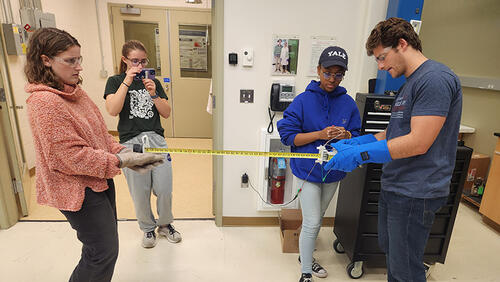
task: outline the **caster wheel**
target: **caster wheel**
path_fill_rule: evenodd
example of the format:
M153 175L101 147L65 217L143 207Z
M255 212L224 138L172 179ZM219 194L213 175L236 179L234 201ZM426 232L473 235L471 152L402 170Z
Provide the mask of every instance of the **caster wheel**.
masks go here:
M340 253L345 253L345 250L342 245L338 239L336 239L333 243L333 248L336 252L342 254Z
M355 261L357 262L352 262L347 266L346 270L349 277L353 279L358 279L362 277L364 273L362 265L363 265L363 262L361 261Z

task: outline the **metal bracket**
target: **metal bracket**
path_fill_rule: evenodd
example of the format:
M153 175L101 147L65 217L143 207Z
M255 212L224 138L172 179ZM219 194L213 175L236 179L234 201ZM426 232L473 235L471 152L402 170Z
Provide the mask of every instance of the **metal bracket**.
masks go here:
M142 136L142 144L143 142L142 146L143 146L142 150L143 154L145 151L146 153L145 148L150 148L149 137L147 135L143 135L145 136Z
M14 179L12 179L12 186L15 194L24 193L23 188L21 181Z
M4 88L0 88L0 102L6 102L6 97Z
M327 162L337 153L336 149L333 148L332 151L328 151L324 145L321 145L317 147L319 155L318 160L317 158L316 163L323 164L323 162Z

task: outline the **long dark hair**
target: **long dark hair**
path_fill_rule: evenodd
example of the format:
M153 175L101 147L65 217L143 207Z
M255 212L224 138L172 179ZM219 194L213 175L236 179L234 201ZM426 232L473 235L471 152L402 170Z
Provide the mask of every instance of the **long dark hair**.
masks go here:
M44 65L41 56L44 55L50 58L52 58L74 46L82 47L75 38L66 31L55 28L40 28L34 32L29 41L26 58L27 58L26 64L24 70L26 76L29 83L40 83L61 90L65 87L62 82L58 80L55 74L51 68ZM80 77L78 83L79 85L82 81Z
M145 47L142 42L141 42L137 40L130 40L126 42L125 42L122 48L122 56L126 58L128 57L130 51L135 50L139 50L143 51L147 54L146 48ZM119 73L123 73L127 71L127 66L125 62L122 61L124 60L120 60L120 64Z

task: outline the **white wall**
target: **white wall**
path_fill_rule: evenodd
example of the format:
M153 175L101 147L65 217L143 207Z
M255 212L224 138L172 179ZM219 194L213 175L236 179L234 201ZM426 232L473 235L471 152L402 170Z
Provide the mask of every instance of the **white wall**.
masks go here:
M98 26L96 8L96 2L92 0L41 0L43 11L55 14L57 28L65 30L72 34L82 46L83 66L83 88L98 106L102 113L109 130L116 130L118 119L107 114L105 110L103 96L106 79L99 76L101 68L101 57L99 47ZM28 96L24 91L26 81L23 70L26 58L22 56L8 56L8 63L16 105L20 105L24 108L18 111L20 130L28 166L31 169L35 164L35 157L32 138L26 111L26 105L25 101ZM108 3L121 3L167 7L188 8L210 8L212 3L208 0L203 0L201 4L186 4L184 0L131 0L127 1L119 0L98 0L98 7L101 33L103 42L104 64L109 76L113 74L113 63L111 37L108 10ZM19 13L19 0L10 0L15 24L21 24Z
M307 77L310 55L310 36L335 36L339 45L346 49L349 56L349 71L341 85L347 88L349 94L354 97L357 92L367 92L368 78L376 78L376 65L374 59L367 57L364 45L369 33L378 21L385 19L388 0L364 1L317 0L301 1L279 0L270 1L262 0L225 0L224 5L224 51L225 55L224 76L224 133L223 142L225 150L258 150L260 129L267 127L269 120L267 110L272 79L270 69L272 49L272 34L300 35L298 66L296 81L296 93L301 93L313 77ZM257 194L250 189L240 189L240 176L246 171L254 185L258 183L258 160L254 158L223 157L223 216L275 216L276 212L257 212ZM230 66L227 61L227 53L238 52L240 63L242 57L241 50L247 47L253 48L255 60L253 68L245 68L240 65ZM239 104L239 89L255 89L254 104ZM333 216L336 204L334 200L327 212L327 216Z

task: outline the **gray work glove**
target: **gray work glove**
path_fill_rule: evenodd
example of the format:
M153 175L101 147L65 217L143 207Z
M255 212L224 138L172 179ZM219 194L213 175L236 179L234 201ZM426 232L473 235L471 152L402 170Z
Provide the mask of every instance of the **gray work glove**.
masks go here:
M164 155L158 154L147 153L143 153L127 152L127 149L123 149L120 153L116 154L120 162L119 165L120 168L127 167L133 169L137 169L141 170L146 171L154 167L163 163L164 161Z
M119 153L129 153L134 151L130 148L126 147L122 149Z
M130 167L129 168L139 173L145 173L150 170L157 166L158 166L164 163L164 161L163 160L153 163L142 166L138 166Z

